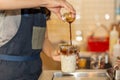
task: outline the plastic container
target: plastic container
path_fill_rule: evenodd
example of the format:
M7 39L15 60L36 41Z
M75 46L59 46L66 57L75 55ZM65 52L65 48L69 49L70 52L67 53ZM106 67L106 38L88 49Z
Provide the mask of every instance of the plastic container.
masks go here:
M88 51L95 52L107 52L105 51L109 50L109 37L89 37L88 40Z
M95 29L92 34L93 35L91 35L88 37L87 46L88 51L93 52L99 52L99 53L108 51L109 49L109 35L108 37L109 33L109 32L107 28L103 25L102 25L97 28L95 28ZM102 31L99 32L100 29L101 31L101 29L105 31L106 35L103 36L100 32ZM98 33L99 33L100 36L95 36L97 32Z
M113 47L113 65L115 65L115 64L120 57L120 44L118 39L117 42Z
M109 53L113 53L113 47L117 42L118 38L119 40L119 35L118 31L117 31L115 26L114 25L112 32L111 30L110 34L109 47Z

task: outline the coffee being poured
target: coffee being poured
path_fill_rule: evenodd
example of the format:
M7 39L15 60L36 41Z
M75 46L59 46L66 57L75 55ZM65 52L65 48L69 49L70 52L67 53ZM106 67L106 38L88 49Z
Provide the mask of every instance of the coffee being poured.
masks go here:
M69 32L70 38L70 45L72 45L72 36L71 23L76 19L72 17L72 13L70 12L68 13L64 13L63 16L64 20L69 23L69 30L70 34Z
M69 30L70 42L69 43L71 44L66 44L60 45L61 59L61 68L62 72L65 72L70 73L75 71L76 69L76 57L78 53L78 48L72 44L72 33L71 26L72 22L76 19L73 17L72 18L72 13L64 13L63 18L68 24L69 22Z

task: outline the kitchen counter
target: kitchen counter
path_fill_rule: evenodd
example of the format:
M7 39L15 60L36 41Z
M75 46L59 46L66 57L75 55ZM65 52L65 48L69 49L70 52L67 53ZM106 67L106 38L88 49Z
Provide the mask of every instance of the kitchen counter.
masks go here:
M41 75L38 80L52 80L53 73L59 71L57 70L43 70L42 74Z
M81 75L79 75L79 77L75 77L75 76L74 77L73 76L56 77L53 79L52 78L54 73L60 72L61 73L61 71L60 70L44 70L38 80L88 80L89 79L89 80L110 80L110 79L106 78L110 76L105 76L103 74L101 74L101 71L103 73L105 72L106 73L106 70L77 70L76 72L81 73L82 74L82 77L80 77ZM97 73L100 73L100 74L97 74ZM84 75L83 73L85 73ZM94 73L93 72L94 72ZM89 73L89 74L88 74ZM86 75L87 74L87 75Z

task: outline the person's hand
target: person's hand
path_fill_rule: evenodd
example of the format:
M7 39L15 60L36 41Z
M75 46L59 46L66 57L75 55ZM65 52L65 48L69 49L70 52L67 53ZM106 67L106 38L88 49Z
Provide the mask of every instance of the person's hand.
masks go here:
M60 55L60 51L58 50L54 50L56 51L53 51L52 55L52 59L55 61L61 61Z
M61 11L62 8L66 9L67 11L72 13L72 17L75 18L76 12L72 5L65 0L47 0L47 4L44 5L44 7L48 8L51 12L55 13L60 19L62 19L62 15L60 11Z

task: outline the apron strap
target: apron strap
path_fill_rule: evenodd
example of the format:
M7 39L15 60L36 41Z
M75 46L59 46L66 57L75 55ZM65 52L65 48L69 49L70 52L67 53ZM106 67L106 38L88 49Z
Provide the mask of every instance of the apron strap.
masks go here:
M0 60L15 61L29 61L39 59L40 57L39 53L35 54L37 55L29 56L15 56L3 54L0 54Z

